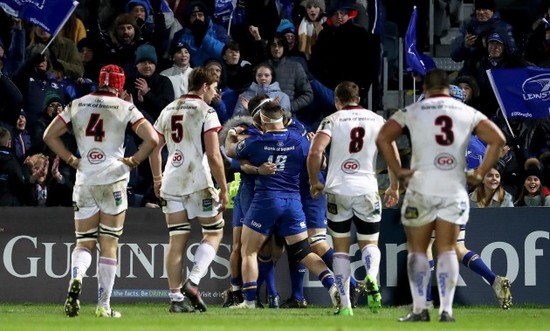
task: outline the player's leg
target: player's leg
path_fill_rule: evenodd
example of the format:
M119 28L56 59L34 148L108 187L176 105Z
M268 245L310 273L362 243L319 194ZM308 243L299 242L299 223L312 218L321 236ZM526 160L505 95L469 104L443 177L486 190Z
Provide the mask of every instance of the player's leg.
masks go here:
M276 260L281 256L283 248L278 243L278 241L273 234L264 244L258 256L258 278L257 282L258 296L258 301L260 297L259 291L262 285L265 281L267 291L269 308L280 308L280 298L275 285L275 268Z
M92 253L95 249L99 232L99 210L89 192L87 187L76 185L73 191L73 199L75 207L74 217L75 223L76 244L71 255L71 278L64 307L66 315L70 317L74 317L79 315L80 305L79 299L82 287L82 281L92 261Z
M197 218L201 225L203 237L195 253L192 269L182 287L182 291L191 301L196 309L204 312L207 308L199 293L198 288L200 281L206 274L210 265L214 259L223 235L223 231L225 222L222 213L217 212L220 206L217 192L213 189L209 188L189 195L184 201L189 219Z
M432 284L433 273L435 269L435 265L433 255L433 244L435 240L435 231L432 231L432 236L426 253L429 262L430 268L430 278L428 282L428 285L426 289L426 293L427 307L431 309L433 306Z
M226 296L224 300L223 307L228 307L232 305L241 303L243 299L241 287L242 287L241 267L241 237L244 214L241 206L240 193L240 189L234 199L234 205L232 217L232 248L229 260L230 266L230 288L224 292Z
M435 223L436 239L435 244L438 255L437 260L436 274L438 281L438 288L440 300L439 317L439 321L454 321L452 308L456 286L458 280L459 266L455 248L457 239L460 229L460 225L439 219Z
M337 313L343 315L353 315L351 298L350 293L350 287L351 265L349 253L349 249L351 244L351 219L337 222L329 220L328 225L333 240L334 250L332 266L332 270L334 274L335 282L340 298L339 306L337 309Z

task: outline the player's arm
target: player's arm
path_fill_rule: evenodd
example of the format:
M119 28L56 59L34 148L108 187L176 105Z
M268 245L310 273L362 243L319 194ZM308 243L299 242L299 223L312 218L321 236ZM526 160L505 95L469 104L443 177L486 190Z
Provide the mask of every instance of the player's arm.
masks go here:
M143 118L137 122L132 125L132 129L143 141L139 147L137 152L133 155L124 159L120 160L132 168L136 167L142 162L147 159L151 153L159 143L158 135L149 121Z
M402 175L402 171L400 159L395 144L395 140L401 135L402 131L402 127L394 120L390 119L383 125L380 131L376 140L376 143L380 152L383 156L390 172L390 175L392 171L398 178Z
M319 181L319 173L321 169L323 162L323 154L325 149L331 141L331 137L323 132L318 132L314 137L312 142L310 148L307 159L307 168L310 184L310 189L311 193L314 198L320 196L325 186Z
M44 132L43 139L47 146L57 155L64 161L71 166L76 169L78 169L80 159L74 156L65 146L62 141L60 137L68 131L67 127L65 123L61 117L56 116L49 125Z
M240 164L240 167L243 172L250 175L268 175L275 174L276 170L276 166L274 163L270 162L265 162L261 165L257 167L251 164L248 160L242 159L239 160Z
M155 133L158 135L158 143L149 156L149 161L151 170L153 177L154 191L156 196L160 198L160 190L162 179L162 159L161 152L165 144L164 136L159 133Z
M385 194L385 203L387 207L393 207L398 203L399 199L399 180L397 174L388 167L388 174L390 182L390 186L386 189ZM398 149L396 143L392 142L394 157L399 160L399 165L401 168L401 163Z
M486 173L493 167L499 158L502 149L506 142L504 135L501 131L492 121L486 119L479 122L475 129L475 134L483 141L487 144L485 154L480 165L476 170L472 171L468 174L470 184L475 184L481 182Z
M212 175L218 186L220 190L220 201L221 205L220 212L222 212L226 208L228 201L227 186L223 161L221 154L220 149L217 131L213 130L209 130L203 134L207 159L210 167Z

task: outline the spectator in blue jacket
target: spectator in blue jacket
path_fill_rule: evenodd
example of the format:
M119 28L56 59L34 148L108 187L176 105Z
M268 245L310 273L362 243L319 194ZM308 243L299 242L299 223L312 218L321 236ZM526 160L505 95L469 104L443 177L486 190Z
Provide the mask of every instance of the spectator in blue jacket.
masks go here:
M174 35L174 41L186 43L190 47L189 51L191 55L191 67L203 66L207 59L214 58L221 60L222 51L224 46L229 40L229 36L226 30L220 25L214 23L208 12L206 5L200 1L195 1L188 4L183 19L184 23L184 27Z
M460 29L460 33L454 41L452 46L451 57L453 61L458 62L464 61L463 67L460 71L461 75L476 75L476 66L486 54L486 46L483 41L490 35L495 32L499 33L503 40L504 44L508 46L508 51L512 54L518 50L513 35L512 26L508 23L502 20L500 14L496 9L495 0L475 0L474 6L475 10L470 19L463 24Z

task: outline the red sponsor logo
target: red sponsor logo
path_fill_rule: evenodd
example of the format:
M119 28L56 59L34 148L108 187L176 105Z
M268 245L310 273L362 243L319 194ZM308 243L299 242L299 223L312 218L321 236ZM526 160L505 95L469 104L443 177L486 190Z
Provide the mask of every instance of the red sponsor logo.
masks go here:
M355 173L360 169L360 165L358 161L354 159L349 159L345 161L344 161L341 166L342 171L346 173L351 174Z
M105 161L106 157L103 151L99 149L95 148L93 148L88 152L87 157L88 161L92 164L98 164Z
M172 157L171 163L174 167L178 167L182 165L183 163L184 157L182 152L178 150L175 150Z
M435 159L435 165L438 169L445 170L450 170L456 167L456 162L455 158L451 154L443 153L444 154L439 154Z

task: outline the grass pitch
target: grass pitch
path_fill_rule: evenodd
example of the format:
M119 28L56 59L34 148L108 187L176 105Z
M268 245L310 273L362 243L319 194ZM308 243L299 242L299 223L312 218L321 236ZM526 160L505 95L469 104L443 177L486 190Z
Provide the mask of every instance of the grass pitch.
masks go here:
M74 331L97 330L113 331L126 330L190 330L220 331L231 330L246 331L259 330L336 331L359 330L475 330L548 330L550 323L549 307L535 306L515 306L510 310L504 311L496 307L481 306L471 307L454 307L454 313L457 323L437 323L437 309L431 311L431 323L398 323L397 318L407 313L407 308L397 307L383 307L378 314L373 314L364 306L356 308L352 317L334 316L331 308L321 307L309 307L305 309L276 309L232 310L211 305L206 313L168 314L168 304L130 304L118 305L114 302L112 306L123 314L121 319L95 318L95 305L82 305L79 317L71 318L65 317L62 304L16 304L0 303L0 322L1 330L42 330L47 331L70 330Z

